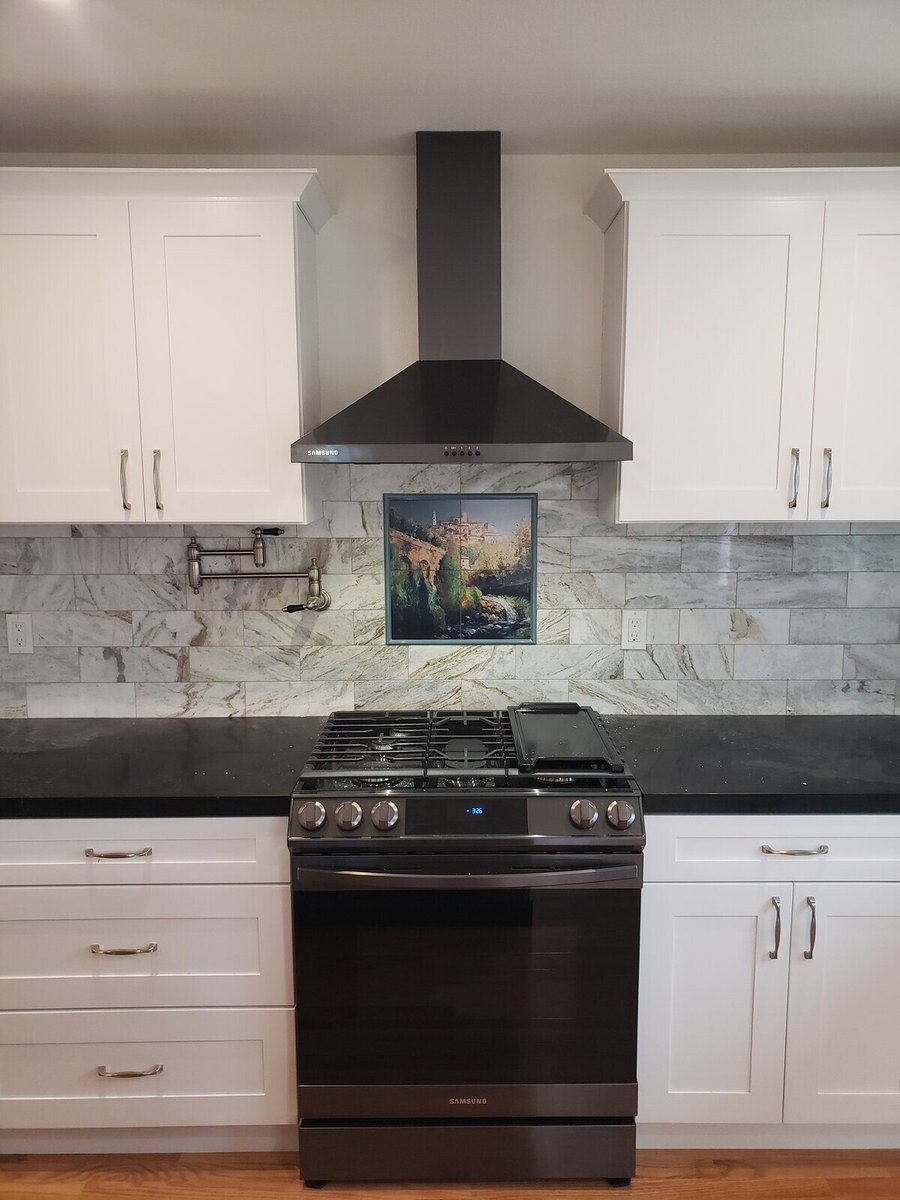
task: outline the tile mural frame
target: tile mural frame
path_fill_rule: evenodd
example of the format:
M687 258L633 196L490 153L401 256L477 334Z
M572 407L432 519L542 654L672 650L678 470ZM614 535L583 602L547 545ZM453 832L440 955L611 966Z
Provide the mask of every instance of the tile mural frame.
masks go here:
M390 645L423 646L528 646L537 644L538 604L538 493L526 492L508 493L384 493L383 498L383 523L385 582L385 644ZM512 501L528 506L528 518L531 527L530 600L531 610L530 635L526 637L462 637L412 638L395 636L393 630L391 559L391 507L393 503L412 504L433 508L451 501L462 517L468 502L480 506Z

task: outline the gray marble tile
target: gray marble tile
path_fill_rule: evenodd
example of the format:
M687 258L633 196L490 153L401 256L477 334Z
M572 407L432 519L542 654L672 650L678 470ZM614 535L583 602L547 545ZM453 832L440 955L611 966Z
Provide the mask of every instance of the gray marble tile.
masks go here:
M304 680L329 679L345 681L407 679L409 670L406 646L394 646L352 645L348 646L315 647L302 651L300 678Z
M0 538L0 575L14 575L18 572L19 544L14 538Z
M623 652L618 646L526 646L515 648L516 666L515 674L517 678L543 678L614 679L623 677Z
M77 682L79 678L78 667L78 650L74 648L43 648L34 650L32 654L11 654L4 651L0 653L0 682L9 683L56 683ZM5 640L5 627L1 636Z
M596 500L599 496L600 475L601 465L597 463L580 462L572 464L571 485L571 499L576 500ZM614 471L614 466L608 465L603 470Z
M679 644L675 645L651 645L645 650L625 650L624 655L624 674L626 679L732 679L734 647L719 644L690 646Z
M160 537L167 538L183 536L187 527L180 524L164 523L157 524L143 523L123 523L111 523L75 524L62 527L66 532L61 536L70 536L74 538L102 538L107 539ZM54 533L47 536L59 536Z
M847 597L847 575L842 573L789 573L773 574L739 574L737 586L737 606L744 609L763 608L813 607L824 608L845 606Z
M462 706L468 709L504 709L510 705L525 703L560 703L568 701L568 681L564 679L521 679L491 681L471 680L462 682Z
M353 644L353 613L330 609L320 612L307 612L288 614L275 611L246 611L243 615L243 644L247 646L340 646Z
M574 573L545 573L538 576L538 608L587 608L592 609L622 606L625 599L625 575L621 573L578 572Z
M326 578L324 586L331 596L332 608L336 610L384 610L385 602L385 587L383 575L359 575L331 576Z
M860 680L830 680L826 681L787 681L787 710L788 714L805 715L853 714L862 715L894 715L896 681Z
M297 682L268 683L248 682L245 687L247 716L315 716L326 715L334 711L352 710L354 706L354 684L347 682L321 683Z
M360 538L358 539L349 539L336 543L347 547L350 552L350 563L344 573L384 574L385 568L385 544L382 538Z
M461 465L461 489L468 493L482 493L495 494L511 492L533 492L543 499L571 499L573 468L571 463L467 463ZM437 489L422 488L424 491Z
M798 644L859 643L889 643L897 641L900 634L900 608L857 608L826 610L818 609L794 609L790 614L790 642Z
M293 579L265 579L253 577L239 580L212 580L203 583L198 594L186 587L186 606L191 611L247 611L281 609L286 605L299 603L302 586L304 600L306 595L306 581Z
M686 609L681 612L680 639L684 644L697 645L749 643L754 644L786 644L789 640L790 612L786 609L730 609ZM840 639L828 638L822 640L835 641Z
M900 572L873 572L869 573L849 573L847 607L868 607L872 608L885 607L900 607ZM0 589L2 589L2 580L0 580Z
M851 534L872 535L900 535L900 521L896 522L886 521L875 521L873 522L852 522L850 530ZM0 532L2 532L2 527L0 527Z
M685 538L683 544L682 571L740 571L771 572L788 571L792 570L792 539L787 537L763 537L742 536L715 538Z
M601 537L574 537L572 544L572 570L611 571L615 570L675 572L681 570L682 542L677 538L630 537L613 535Z
M234 540L250 545L252 538L253 524L209 523L187 524L183 526L183 535L185 539L196 538L205 548L207 544L212 547L230 543ZM296 537L298 528L295 524L280 524L286 537Z
M874 679L879 680L900 678L900 644L884 645L854 645L846 645L843 662L843 678L848 679ZM837 672L833 677L838 678Z
M352 539L297 537L266 538L267 562L262 571L307 571L313 558L315 558L324 576L331 574L346 574L363 568L352 565L352 552L356 542ZM383 553L378 568L383 568ZM382 544L379 538L377 545ZM245 570L252 569L245 566Z
M570 642L570 609L538 609L537 616L537 640L540 645L564 645Z
M539 537L537 541L538 553L537 563L539 571L547 571L568 572L570 568L572 539L565 537Z
M267 648L235 647L211 647L202 646L188 648L189 664L189 676L192 681L227 682L242 682L299 681L302 657L308 650L294 647Z
M839 645L737 645L734 649L734 680L792 680L840 679L844 653L843 647Z
M595 708L601 714L670 715L676 712L677 684L673 681L634 681L569 680L569 701Z
M307 463L306 468L310 473L310 480L311 490L314 495L323 500L350 500L350 464L332 464L324 463Z
M575 537L598 536L620 532L620 529L599 515L597 502L593 500L540 500L538 506L538 533L542 536L571 536Z
M362 611L352 613L353 642L357 644L368 644L381 645L385 644L386 628L386 620L383 613Z
M794 542L794 568L799 571L900 571L900 536L851 535L824 539L817 537L795 537Z
M67 537L72 536L72 526L68 524L8 523L0 523L0 539L30 538L43 537Z
M0 720L7 719L20 719L27 717L26 689L24 684L0 684Z
M147 538L133 538L121 544L127 548L127 571L132 574L163 575L185 575L187 568L187 555L188 539L181 537L167 538L149 537ZM202 566L207 570L221 569L218 565L212 566L208 560L204 560ZM231 544L238 545L236 538Z
M679 714L696 715L780 715L786 712L786 681L679 681L677 685L677 710Z
M784 522L740 522L740 535L759 536L827 536L844 535L850 533L850 524L845 522L810 521L810 522L788 521Z
M307 528L308 536L317 536L320 527L323 535L336 538L383 538L382 504L380 499L376 501L324 501L323 506L323 515L321 521Z
M135 713L135 685L131 683L53 683L49 684L30 684L25 687L29 718L74 718L133 717Z
M135 646L160 647L213 645L218 646L239 646L244 644L244 622L242 612L169 610L144 612L140 611L133 612L133 640ZM115 645L116 641L107 641L106 645ZM83 642L83 645L98 644Z
M594 609L572 610L570 616L570 628L569 641L574 645L598 645L621 646L622 611L619 607L610 609Z
M78 654L81 681L87 683L162 682L171 683L188 681L188 651L186 647L139 647L99 648L89 647L81 648Z
M393 682L389 681L358 683L354 685L356 709L390 710L455 709L462 707L462 682L458 680L446 681L424 680L413 682Z
M179 609L184 608L186 585L182 579L168 576L144 575L90 575L74 575L76 607L81 611L110 611Z
M131 646L133 638L131 613L80 613L76 612L50 613L41 612L33 615L33 634L35 647L90 646Z
M687 537L694 536L711 538L731 535L739 533L739 524L735 522L632 522L627 524L627 535L636 537L653 536Z
M516 647L510 646L452 644L447 646L409 646L409 676L411 683L429 679L451 680L463 678L500 679L513 679L516 675Z
M31 612L44 611L59 612L75 609L75 585L73 576L4 576L0 577L0 612Z
M241 717L245 715L245 685L241 683L136 683L135 688L136 716L141 718L224 717Z
M459 463L428 463L424 464L352 464L350 468L350 498L354 501L380 501L385 493L459 493L461 489L461 469Z
M734 606L737 575L730 573L628 573L626 577L626 607L630 609L672 608L718 608Z

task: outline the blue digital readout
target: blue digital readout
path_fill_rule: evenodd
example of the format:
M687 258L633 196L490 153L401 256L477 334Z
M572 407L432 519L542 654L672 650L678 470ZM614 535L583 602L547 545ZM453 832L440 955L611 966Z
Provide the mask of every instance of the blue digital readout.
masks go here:
M466 807L466 814L474 816L482 816L485 814L485 810L483 806Z

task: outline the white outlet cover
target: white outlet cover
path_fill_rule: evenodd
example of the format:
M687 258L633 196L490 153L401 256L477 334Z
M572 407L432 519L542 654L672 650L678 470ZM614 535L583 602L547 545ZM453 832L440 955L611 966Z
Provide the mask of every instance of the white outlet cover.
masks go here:
M6 618L8 650L10 654L30 654L34 653L32 619L31 614L7 614Z
M641 650L646 649L647 639L647 612L642 610L622 610L622 636L621 645L623 649Z

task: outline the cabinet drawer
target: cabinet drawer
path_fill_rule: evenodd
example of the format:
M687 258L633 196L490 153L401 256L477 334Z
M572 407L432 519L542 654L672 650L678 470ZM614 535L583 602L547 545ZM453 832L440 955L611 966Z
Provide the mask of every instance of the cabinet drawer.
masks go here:
M11 820L0 823L0 885L21 884L240 883L289 881L289 859L286 847L287 819L278 817L240 818L121 819L44 821L40 820ZM103 858L96 855L127 854L134 857Z
M647 819L647 844L645 856L646 881L890 881L900 879L900 816L895 815L711 816L650 815Z
M292 1003L290 918L290 892L286 885L228 886L159 886L125 887L0 888L0 1009L184 1006L278 1005Z
M0 1014L0 1126L9 1129L264 1125L293 1123L296 1119L292 1010L256 1008L235 1010L204 1009L10 1013ZM97 1070L147 1072L159 1067L161 1071L132 1078L104 1078Z

